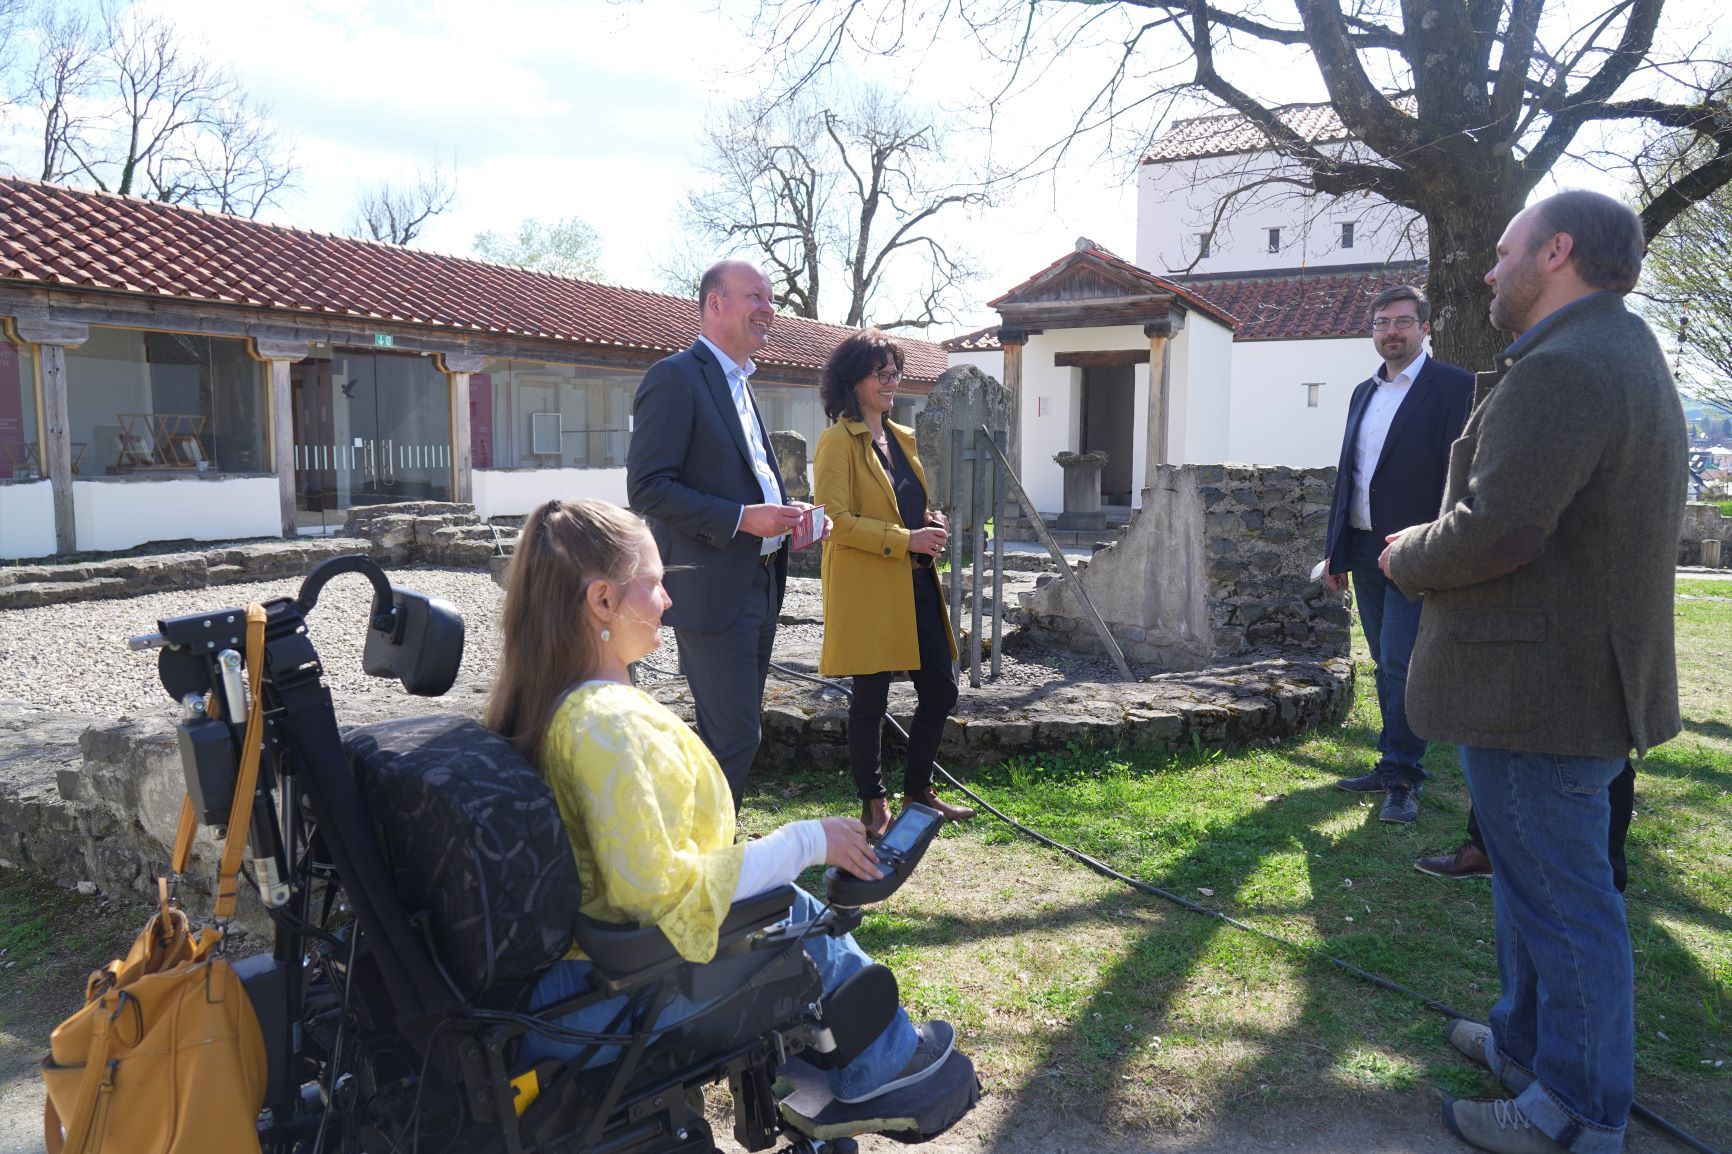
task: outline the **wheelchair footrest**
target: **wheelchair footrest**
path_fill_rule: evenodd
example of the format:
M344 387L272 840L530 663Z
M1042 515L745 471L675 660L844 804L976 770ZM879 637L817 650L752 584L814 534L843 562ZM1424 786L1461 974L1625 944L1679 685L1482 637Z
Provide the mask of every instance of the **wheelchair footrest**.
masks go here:
M778 1074L776 1090L781 1094L779 1108L791 1129L814 1140L827 1141L877 1132L905 1143L920 1143L942 1134L969 1112L978 1101L980 1088L972 1062L959 1050L953 1050L936 1073L912 1086L863 1102L850 1104L837 1101L831 1093L826 1073L797 1058L789 1061Z

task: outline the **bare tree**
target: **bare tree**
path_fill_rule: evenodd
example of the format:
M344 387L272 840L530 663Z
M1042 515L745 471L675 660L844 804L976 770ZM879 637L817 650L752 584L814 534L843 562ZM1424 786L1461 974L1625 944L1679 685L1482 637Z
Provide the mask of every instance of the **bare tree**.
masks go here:
M569 279L594 280L600 278L600 239L592 227L579 218L569 216L545 225L534 217L521 221L515 237L503 237L487 229L477 234L473 244L474 253L479 259L495 263L510 264Z
M957 291L977 275L970 256L941 236L941 214L988 202L985 182L944 181L952 166L943 153L943 132L938 122L879 92L865 89L835 109L809 96L770 106L737 105L705 128L707 182L688 196L683 215L688 233L704 245L762 261L771 275L779 306L797 315L818 319L826 273L837 274L845 301L837 316L846 325L922 329L950 318Z
M1481 282L1502 227L1590 127L1648 124L1705 142L1701 162L1647 192L1637 208L1650 239L1732 176L1732 114L1703 78L1710 63L1667 49L1659 30L1666 0L1615 0L1592 14L1539 0L1402 0L1295 0L1297 20L1284 20L1256 0L1064 0L1037 6L1018 0L959 0L934 19L911 0L857 0L836 6L809 0L760 0L758 31L773 48L785 92L798 92L850 53L894 54L929 47L939 28L964 31L1005 64L1005 92L1036 86L1041 78L1103 47L1112 57L1064 140L1051 142L1050 157L1094 129L1129 129L1143 140L1176 99L1199 96L1249 118L1302 173L1308 187L1327 196L1369 192L1420 214L1427 221L1429 277L1440 356L1467 365L1488 365L1503 340L1487 324L1490 289ZM1345 128L1368 152L1361 156L1320 148L1284 123L1258 92L1273 55L1287 49L1316 70Z
M364 188L359 195L350 231L353 235L395 245L408 245L421 233L427 221L449 209L455 201L457 194L455 174L448 175L436 161L430 171L418 170L412 182L401 184L388 182Z
M109 3L93 18L87 10L44 0L35 11L30 45L34 52L23 82L23 98L39 119L41 150L36 171L43 180L85 183L102 190L254 216L293 180L293 152L278 139L265 109L246 98L232 74L188 47L186 35L162 12Z

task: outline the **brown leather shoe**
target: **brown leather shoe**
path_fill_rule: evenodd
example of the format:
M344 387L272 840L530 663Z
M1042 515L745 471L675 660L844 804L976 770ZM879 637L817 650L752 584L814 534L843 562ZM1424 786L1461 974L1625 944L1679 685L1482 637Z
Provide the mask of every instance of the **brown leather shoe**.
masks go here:
M1446 879L1456 879L1478 877L1491 877L1493 873L1492 865L1485 853L1470 840L1462 844L1453 854L1423 857L1415 861L1415 868L1423 873Z
M878 841L888 829L891 822L887 797L881 796L863 800L862 822L865 827L868 840L874 842Z
M976 817L976 811L968 806L949 803L940 798L933 787L928 787L922 794L912 797L904 796L904 805L911 801L925 805L937 811L948 821L966 821Z

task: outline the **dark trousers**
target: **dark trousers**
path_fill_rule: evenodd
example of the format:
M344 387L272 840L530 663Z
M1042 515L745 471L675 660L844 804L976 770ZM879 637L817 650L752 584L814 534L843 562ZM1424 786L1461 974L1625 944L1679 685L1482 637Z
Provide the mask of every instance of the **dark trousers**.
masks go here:
M744 604L730 627L717 631L675 630L681 672L685 675L693 697L699 736L716 758L731 788L737 814L743 799L747 775L760 745L762 699L778 621L773 568L761 566L756 572Z
M1405 696L1409 664L1417 636L1422 606L1420 601L1407 599L1378 567L1378 558L1387 543L1375 533L1348 527L1350 568L1354 598L1375 670L1375 683L1382 724L1378 744L1380 758L1377 768L1386 787L1402 781L1414 786L1428 777L1421 764L1427 743L1413 732L1406 717Z
M1615 888L1621 893L1626 889L1628 872L1625 847L1628 830L1633 816L1635 772L1633 763L1626 761L1624 768L1607 786L1610 809L1608 832L1608 850ZM1475 812L1471 805L1467 821L1467 834L1470 841L1484 853L1486 846Z
M904 798L910 800L924 794L932 783L934 759L946 720L958 697L944 621L944 608L934 570L916 567L913 572L915 625L919 646L920 668L909 672L917 694L917 705L910 727L903 787ZM881 773L882 731L893 672L854 675L848 725L850 760L859 795L863 800L887 796Z

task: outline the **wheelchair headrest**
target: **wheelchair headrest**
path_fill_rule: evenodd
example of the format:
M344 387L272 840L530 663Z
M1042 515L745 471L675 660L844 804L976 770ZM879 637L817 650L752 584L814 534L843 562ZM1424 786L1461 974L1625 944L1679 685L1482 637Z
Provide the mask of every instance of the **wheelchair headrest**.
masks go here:
M466 718L428 715L358 727L344 736L344 748L391 867L398 896L412 916L424 911L430 916L434 948L447 971L470 1001L500 1008L519 1005L540 974L569 950L582 898L574 857L554 797L535 769L500 737Z

